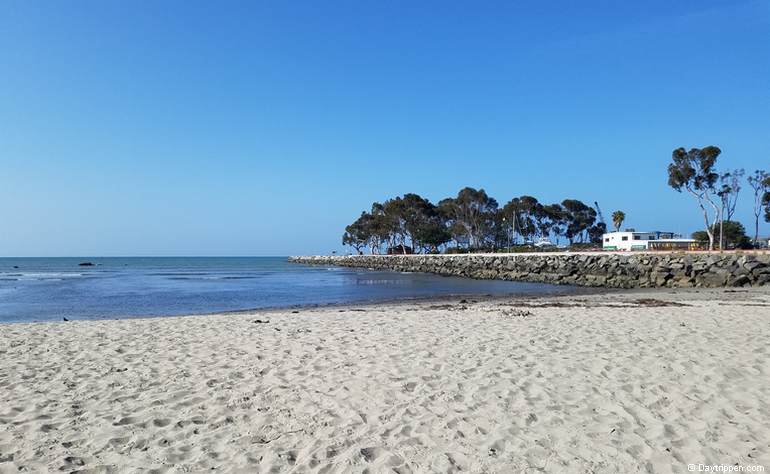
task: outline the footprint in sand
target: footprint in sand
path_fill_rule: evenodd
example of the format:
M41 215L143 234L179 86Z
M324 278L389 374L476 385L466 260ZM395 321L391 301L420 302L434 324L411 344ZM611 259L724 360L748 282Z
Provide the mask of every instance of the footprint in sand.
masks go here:
M160 419L154 419L153 421L153 425L157 427L163 427L168 426L171 422L172 421L166 418L162 418Z

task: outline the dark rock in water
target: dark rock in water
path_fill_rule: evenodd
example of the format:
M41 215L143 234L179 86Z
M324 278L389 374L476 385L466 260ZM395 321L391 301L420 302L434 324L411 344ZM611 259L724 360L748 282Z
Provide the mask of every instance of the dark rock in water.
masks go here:
M94 266L94 263L90 262L82 262L77 265L81 266Z
M63 319L63 321L67 322L71 321L65 317L61 318Z

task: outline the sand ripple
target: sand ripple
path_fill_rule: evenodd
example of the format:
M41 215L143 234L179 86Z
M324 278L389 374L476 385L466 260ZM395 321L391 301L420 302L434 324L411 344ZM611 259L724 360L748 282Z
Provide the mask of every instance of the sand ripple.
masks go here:
M762 291L736 295L718 291L661 296L687 306L640 303L639 296L623 294L522 301L374 306L359 312L334 308L239 315L113 321L2 325L0 331L0 472L194 472L212 469L223 472L598 472L686 472L687 463L770 465L770 297Z

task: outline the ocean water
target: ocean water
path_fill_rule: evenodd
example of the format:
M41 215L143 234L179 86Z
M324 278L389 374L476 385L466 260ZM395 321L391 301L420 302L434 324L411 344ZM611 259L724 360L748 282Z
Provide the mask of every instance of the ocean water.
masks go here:
M209 313L264 308L384 301L451 295L553 294L574 291L568 287L530 283L476 280L424 274L303 265L288 262L285 257L240 257L212 258L204 257L92 258L0 258L0 322L46 321L68 319L103 319ZM93 262L95 266L78 266L82 262Z

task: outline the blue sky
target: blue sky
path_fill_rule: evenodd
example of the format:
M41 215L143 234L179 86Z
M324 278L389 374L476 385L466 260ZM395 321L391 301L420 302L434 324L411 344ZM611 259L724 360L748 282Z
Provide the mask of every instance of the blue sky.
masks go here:
M11 0L0 2L0 255L281 255L339 250L342 229L373 201L412 191L437 201L467 186L482 187L501 202L526 193L548 203L570 198L599 202L606 215L619 208L627 213L629 227L690 232L703 226L695 202L667 187L665 170L673 148L713 145L723 148L719 168L770 169L770 1L553 1L491 2L403 1L274 2L110 1L37 2ZM738 219L753 228L749 189L740 198Z

